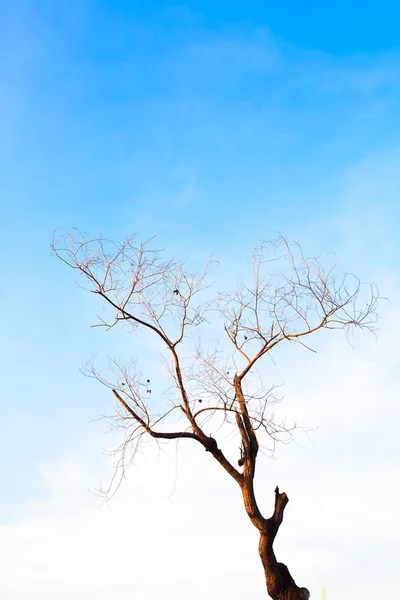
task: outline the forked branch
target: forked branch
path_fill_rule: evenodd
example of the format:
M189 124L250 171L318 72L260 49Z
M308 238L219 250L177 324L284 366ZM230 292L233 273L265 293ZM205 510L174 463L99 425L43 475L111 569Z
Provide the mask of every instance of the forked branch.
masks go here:
M255 501L253 483L261 436L273 445L285 436L290 438L291 428L277 420L271 409L277 400L258 369L263 357L272 354L277 346L284 343L298 343L306 347L305 339L323 329L374 328L378 295L374 286L363 284L356 278L339 270L335 264L324 267L318 259L306 257L298 244L289 244L283 237L271 244L262 244L253 256L251 277L240 282L232 292L222 293L210 289L206 279L214 263L210 261L202 272L191 271L184 262L164 259L160 251L153 249L154 237L137 245L133 236L120 243L102 238L88 239L85 235L73 231L53 239L52 249L55 255L83 276L90 291L100 297L109 309L108 318L101 317L99 326L111 327L122 326L141 330L155 336L162 343L165 362L174 383L172 403L165 407L160 402L150 401L151 390L145 388L138 371L131 372L123 365L117 365L123 375L123 381L106 381L93 369L90 374L110 387L128 419L118 413L121 425L129 429L131 425L154 438L166 440L188 438L199 442L241 486L245 499L246 509L258 529L262 524L262 518ZM242 473L229 461L213 435L206 433L205 428L236 432L241 442L239 461ZM215 329L219 327L225 332L227 342L215 347L215 351L204 350L193 334L201 325L206 331L209 324ZM185 426L176 428L176 421L166 427L166 420L179 414L186 420ZM142 435L127 435L127 444L140 443ZM215 320L215 307L223 318L223 326Z

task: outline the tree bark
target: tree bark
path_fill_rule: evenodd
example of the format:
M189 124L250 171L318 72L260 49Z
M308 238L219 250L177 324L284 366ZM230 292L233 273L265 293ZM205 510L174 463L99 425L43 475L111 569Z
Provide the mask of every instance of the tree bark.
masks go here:
M275 506L273 515L269 519L265 519L264 526L260 532L259 553L264 568L267 590L270 597L274 600L308 600L310 593L306 588L297 586L286 565L277 561L273 548L273 543L283 519L284 510L289 500L286 493L280 493L277 485L275 492Z
M240 377L236 374L234 381L236 397L239 407L236 411L236 419L242 442L241 457L238 465L243 466L243 472L239 481L242 493L245 509L250 520L260 533L259 552L264 569L267 589L269 596L274 600L308 600L310 595L308 589L298 587L291 575L286 565L277 561L273 548L273 543L283 519L284 510L289 500L286 493L280 493L277 485L275 489L275 503L273 515L268 519L263 516L258 506L255 495L254 484L256 461L259 448L257 437L250 419L243 391Z

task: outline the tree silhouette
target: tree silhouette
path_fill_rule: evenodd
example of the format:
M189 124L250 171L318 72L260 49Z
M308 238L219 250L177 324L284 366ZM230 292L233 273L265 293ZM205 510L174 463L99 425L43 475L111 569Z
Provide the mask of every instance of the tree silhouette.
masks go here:
M272 409L277 400L273 387L267 385L259 369L263 359L279 345L296 343L310 350L309 337L324 329L375 328L378 292L372 284L363 284L354 276L341 271L334 263L324 266L317 258L306 258L300 246L281 237L271 243L261 245L252 255L250 276L228 292L215 292L215 285L208 285L210 272L218 265L211 260L202 272L191 271L184 262L163 259L163 253L152 248L154 237L138 245L132 237L120 243L100 238L88 239L76 230L53 239L53 253L66 264L81 273L90 291L99 296L110 310L109 320L101 319L97 325L109 329L120 325L151 334L157 338L164 350L163 363L169 374L172 388L168 401L155 400L150 387L152 376L143 376L135 361L130 364L113 363L112 375L106 379L91 362L85 372L111 389L115 403L114 422L124 430L124 438L118 449L117 470L107 493L111 494L119 484L137 449L146 436L160 441L190 439L201 445L238 484L248 517L260 534L259 553L264 570L268 594L275 600L303 600L309 597L308 589L297 586L286 565L277 561L273 547L288 501L287 495L276 487L273 515L266 519L256 501L254 486L257 458L260 448L272 448L276 442L291 439L293 428L276 418ZM222 446L215 436L205 433L209 431L230 431L237 434L240 444L236 467ZM218 330L224 334L214 345L201 343L200 330Z

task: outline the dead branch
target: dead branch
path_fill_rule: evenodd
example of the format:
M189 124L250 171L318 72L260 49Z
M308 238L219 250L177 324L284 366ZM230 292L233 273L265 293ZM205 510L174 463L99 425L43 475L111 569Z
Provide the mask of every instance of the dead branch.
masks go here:
M272 409L278 400L274 394L274 387L265 382L259 367L262 357L270 355L279 344L296 343L312 351L305 339L323 329L375 329L378 293L373 285L361 283L357 278L340 270L334 262L325 267L318 258L306 258L299 244L280 238L271 244L263 244L253 253L251 276L239 282L234 291L221 293L210 288L208 277L216 262L210 261L201 272L192 270L182 261L164 259L161 251L153 248L155 237L138 244L133 236L120 243L99 236L93 240L74 230L53 238L53 254L81 275L89 291L101 298L107 311L94 326L110 328L124 326L156 336L164 349L164 362L172 382L169 403L152 396L152 391L135 364L121 365L114 361L111 376L106 378L91 364L85 372L111 389L116 400L115 419L117 426L127 432L122 448L122 457L126 456L127 445L139 445L146 435L156 440L191 439L201 444L241 486L248 514L259 529L263 521L255 501L253 485L257 457L260 446L258 436L277 442L290 438L293 427L277 420ZM239 467L243 467L243 472L238 471L228 459L213 435L205 433L206 426L229 436L236 433L240 440ZM212 350L203 347L195 333L201 326L205 331L210 325L224 334ZM215 319L216 311L222 318L222 324ZM126 465L123 457L119 465L125 470ZM178 426L181 418L185 426Z

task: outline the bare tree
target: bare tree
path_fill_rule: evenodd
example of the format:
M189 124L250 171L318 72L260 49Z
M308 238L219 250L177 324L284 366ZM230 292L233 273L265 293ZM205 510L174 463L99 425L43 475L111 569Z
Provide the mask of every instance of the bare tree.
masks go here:
M164 259L162 253L152 248L154 238L138 245L132 237L119 244L102 238L88 239L77 231L53 239L53 253L69 266L81 273L90 291L99 296L109 308L109 317L96 324L108 329L121 325L151 334L157 338L165 352L162 356L172 384L167 402L152 397L152 381L143 377L136 363L124 365L113 362L112 376L104 377L91 363L86 371L112 390L115 403L115 422L124 430L124 438L119 448L118 472L123 474L145 436L161 441L187 438L199 443L239 485L248 517L260 534L259 552L264 570L268 594L275 600L302 600L310 597L307 588L297 586L286 565L277 561L273 546L289 498L276 487L273 515L267 519L262 513L255 498L254 481L259 448L273 448L275 442L289 440L293 429L275 417L272 408L277 399L272 388L266 385L258 366L279 344L296 343L310 349L308 337L323 329L375 328L378 297L375 287L341 271L334 263L325 268L318 259L305 257L300 246L280 238L273 243L261 245L252 257L252 271L248 280L239 282L234 290L228 293L213 293L213 287L207 287L207 277L216 264L210 261L202 272L193 272L182 262ZM206 433L212 426L213 431L229 431L237 434L240 445L236 466L221 447L221 441ZM199 328L206 329L211 324L214 332L219 326L222 336L213 347L203 348L198 335ZM120 479L114 479L113 484L119 486Z

